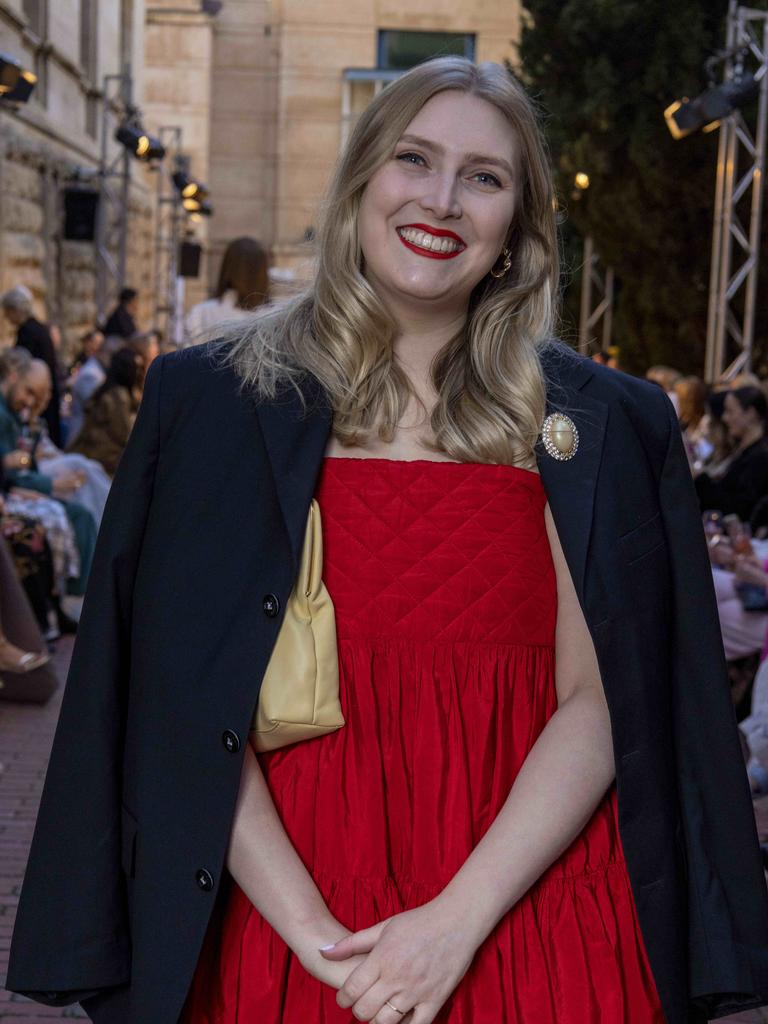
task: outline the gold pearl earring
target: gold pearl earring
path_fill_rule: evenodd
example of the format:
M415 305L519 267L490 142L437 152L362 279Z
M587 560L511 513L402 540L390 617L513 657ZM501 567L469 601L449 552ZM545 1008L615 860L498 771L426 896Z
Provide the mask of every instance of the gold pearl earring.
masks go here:
M501 254L504 256L504 262L502 268L498 271L491 269L490 273L492 277L499 279L505 276L511 266L511 250L505 246Z

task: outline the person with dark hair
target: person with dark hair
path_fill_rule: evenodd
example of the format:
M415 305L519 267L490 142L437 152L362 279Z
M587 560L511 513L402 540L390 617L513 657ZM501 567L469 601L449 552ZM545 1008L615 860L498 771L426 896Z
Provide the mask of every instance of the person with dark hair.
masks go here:
M765 433L768 404L761 388L746 386L726 393L724 401L723 421L736 446L724 473L718 479L703 471L696 479L696 487L702 511L715 508L725 514L735 514L745 521L749 520L758 501L768 493L768 443Z
M4 293L0 302L4 313L9 322L17 328L17 336L16 345L29 351L33 358L41 359L48 367L51 375L51 395L50 400L42 415L47 423L49 436L57 446L62 443L60 415L59 373L53 340L48 326L36 319L32 313L32 294L25 286L17 286Z
M713 447L706 437L707 423L706 417L708 390L704 380L695 376L688 376L677 381L673 387L677 397L679 422L686 450L691 466L700 468L704 458L712 453Z
M70 374L73 374L99 351L104 341L105 335L97 328L93 327L84 332L80 338L80 349L70 365Z
M138 312L138 293L134 288L126 287L120 290L118 304L109 317L103 327L104 336L116 335L128 339L137 333L136 316Z
M126 346L114 354L104 383L87 404L83 428L71 450L101 463L108 474L113 475L131 432L140 401L139 385L141 357L133 347Z
M214 297L193 307L188 313L185 328L185 345L195 344L210 339L217 326L225 322L248 318L252 311L269 303L268 255L264 247L255 239L245 236L233 240L228 244L223 257Z

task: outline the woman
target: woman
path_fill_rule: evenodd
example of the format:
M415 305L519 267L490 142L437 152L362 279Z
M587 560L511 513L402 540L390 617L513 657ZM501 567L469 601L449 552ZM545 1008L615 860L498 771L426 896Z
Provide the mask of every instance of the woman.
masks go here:
M132 347L124 347L113 356L104 384L99 388L87 406L84 426L71 450L100 463L109 475L113 475L131 432L140 400L139 384L141 357Z
M256 239L245 236L230 241L224 253L214 296L196 305L188 313L185 328L186 344L196 344L214 337L221 325L240 320L247 323L252 311L269 303L268 255L265 249Z
M679 420L684 444L692 469L697 465L701 466L704 460L712 454L713 448L707 437L707 386L701 378L694 376L688 376L676 382L673 388L677 398Z
M449 1022L697 1021L768 999L768 908L749 790L729 696L703 535L674 411L659 390L549 343L558 281L553 195L548 164L531 103L503 67L444 57L411 70L381 93L359 120L330 189L313 290L283 311L257 319L238 339L162 357L151 368L136 425L114 481L63 704L13 936L7 986L55 1006L79 1000L95 1022L316 1021ZM327 736L255 756L247 739L262 678L296 574L313 493L324 513L324 577L336 611L343 727Z
M768 410L765 395L761 389L747 386L727 393L724 400L723 420L735 445L727 468L721 477L715 478L705 471L696 477L696 488L702 510L716 509L725 514L735 514L745 521L749 520L758 501L768 493L768 441L765 436L766 417Z

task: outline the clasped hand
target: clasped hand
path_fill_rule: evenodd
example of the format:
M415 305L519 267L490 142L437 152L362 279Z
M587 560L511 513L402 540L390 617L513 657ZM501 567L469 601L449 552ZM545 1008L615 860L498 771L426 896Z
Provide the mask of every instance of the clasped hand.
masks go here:
M331 949L319 951L325 959L337 962L367 954L350 973L336 994L339 1007L351 1008L356 1019L379 1024L430 1024L469 968L479 943L462 928L460 916L434 899L429 903L386 919L369 928L351 934L338 941ZM386 1004L391 1002L402 1014Z

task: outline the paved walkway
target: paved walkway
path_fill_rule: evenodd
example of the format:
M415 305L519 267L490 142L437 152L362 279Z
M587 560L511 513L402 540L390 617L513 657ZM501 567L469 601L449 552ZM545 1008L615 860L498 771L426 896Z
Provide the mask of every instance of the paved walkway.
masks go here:
M34 826L48 757L58 716L63 686L57 692L45 706L0 702L0 868L0 985L4 984L12 929L18 897ZM79 1007L54 1008L35 1003L1 988L0 993L0 1023L5 1024L49 1024L53 1019L70 1018L89 1019ZM65 678L72 647L72 638L59 640L54 661L60 680Z
M0 702L0 875L0 987L4 984L14 916L43 782L48 757L59 710L62 686L44 707ZM56 1019L88 1019L79 1007L52 1008L40 1005L0 988L0 1024L47 1024ZM719 1020L724 1024L768 1024L768 1008ZM59 642L55 662L60 679L65 678L72 647L72 639L66 638ZM759 832L763 841L768 841L768 797L763 797L756 805Z

